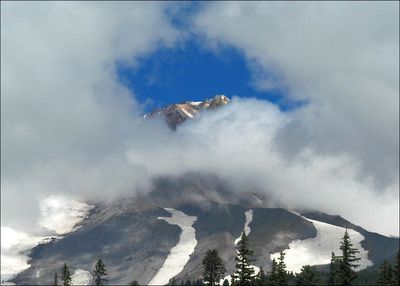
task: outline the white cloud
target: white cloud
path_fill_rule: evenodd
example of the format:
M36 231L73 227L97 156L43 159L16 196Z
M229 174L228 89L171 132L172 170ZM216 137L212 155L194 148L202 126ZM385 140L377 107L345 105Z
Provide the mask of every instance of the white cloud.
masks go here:
M115 62L123 60L135 64L134 57L150 52L163 45L172 45L180 34L170 24L164 11L166 6L162 3L56 2L26 2L14 3L2 3L1 76L1 124L2 220L14 221L19 217L27 218L28 211L32 206L37 194L57 192L90 193L95 190L105 193L112 188L116 190L131 188L142 171L129 164L123 152L127 138L134 136L138 110L132 94L117 82L114 67ZM16 207L16 200L24 211Z
M276 149L276 136L298 118L282 112L275 105L259 100L234 98L231 103L218 111L203 114L198 118L183 124L173 136L161 136L147 145L139 146L135 143L128 153L131 163L144 166L152 176L165 175L182 175L188 171L212 172L229 181L237 192L258 190L266 193L274 202L273 204L292 208L316 209L333 214L339 214L353 222L371 230L389 234L398 234L399 219L396 214L399 210L398 183L390 184L378 192L372 179L359 180L357 177L361 166L350 154L321 155L308 148L303 150L297 157L289 161ZM379 209L379 213L371 212L370 209Z
M264 75L271 69L276 75L267 81L267 86L285 86L289 88L289 97L309 99L309 106L292 113L282 113L273 105L261 100L236 98L230 105L218 111L203 114L197 119L184 123L174 134L159 120L143 120L133 97L116 79L114 65L116 61L130 61L134 65L136 56L151 52L163 45L173 45L188 31L176 31L168 21L163 3L30 2L26 3L2 3L1 106L2 221L13 222L35 218L35 199L45 194L61 193L88 199L107 198L145 188L153 177L166 174L179 175L189 171L213 172L233 182L238 191L254 188L267 192L278 203L293 207L318 207L323 211L340 214L369 229L386 233L396 233L398 229L398 58L395 21L399 14L377 4L344 4L222 3L210 3L196 18L197 31L204 32L208 40L231 44L240 48L262 75L255 77L260 88L266 85ZM380 209L378 214L365 210Z
M239 48L246 56L250 62L256 63L255 77L259 88L284 87L288 89L288 97L294 99L307 99L309 106L299 111L297 120L285 128L278 137L281 150L291 158L307 147L318 153L332 155L343 153L351 156L362 165L362 176L373 176L378 187L398 182L399 150L399 8L399 2L339 2L335 3L313 2L269 2L265 3L249 2L216 2L207 6L195 17L194 24L198 31L204 34L209 43L230 44ZM272 70L274 76L268 76Z

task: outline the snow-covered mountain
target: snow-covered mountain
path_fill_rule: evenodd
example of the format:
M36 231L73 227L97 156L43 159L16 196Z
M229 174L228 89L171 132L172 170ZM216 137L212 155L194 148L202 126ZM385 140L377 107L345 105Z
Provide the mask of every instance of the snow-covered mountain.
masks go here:
M123 199L110 203L98 203L76 229L62 238L35 247L30 254L30 267L18 275L13 281L19 284L49 284L56 270L61 269L62 264L67 261L76 274L76 279L85 280L92 269L95 261L100 258L106 263L111 284L126 284L136 279L142 284L162 284L174 277L178 280L195 279L202 276L202 259L208 249L217 248L225 263L228 273L234 272L235 243L243 230L248 233L249 243L255 254L254 266L269 269L273 257L281 250L287 251L287 262L289 270L298 271L299 264L319 265L328 263L332 251L339 253L339 241L344 232L343 223L348 226L351 239L361 251L361 269L394 257L399 245L399 239L387 237L370 232L352 224L341 217L313 212L299 214L282 208L268 208L268 201L261 194L243 193L238 194L230 192L228 183L212 175L187 174L181 177L159 179L150 193Z
M157 109L144 116L147 117L152 117L163 116L168 126L174 129L180 124L184 122L185 120L194 118L198 113L204 110L217 108L227 104L230 102L230 99L224 95L216 95L214 98L203 101L193 102L186 102L175 104L169 105L163 108Z
M202 274L202 259L208 249L217 249L226 266L227 274L234 273L236 247L242 231L247 232L250 245L255 254L253 264L256 269L261 266L267 271L279 251L285 250L288 270L297 272L303 264L326 266L330 261L331 252L340 253L339 244L346 227L355 246L360 250L361 262L360 270L372 265L380 264L384 259L392 259L399 248L399 239L370 232L340 217L310 210L305 211L271 207L271 202L263 194L248 190L233 193L230 183L219 178L216 174L189 173L176 177L162 177L154 179L152 191L110 202L90 202L82 203L61 201L53 196L44 200L41 209L44 215L42 226L47 227L55 237L38 244L43 238L23 236L21 253L9 253L18 256L20 268L11 269L5 277L2 264L2 279L18 273L11 281L20 284L51 284L55 272L60 270L66 260L73 271L73 282L77 284L90 283L90 272L98 259L103 259L107 268L109 284L127 284L136 279L140 284L161 285L172 279L183 280L200 278ZM229 103L228 97L220 95L203 102L187 102L156 110L146 116L164 116L169 126L174 129L185 120L193 118L202 110L217 108Z

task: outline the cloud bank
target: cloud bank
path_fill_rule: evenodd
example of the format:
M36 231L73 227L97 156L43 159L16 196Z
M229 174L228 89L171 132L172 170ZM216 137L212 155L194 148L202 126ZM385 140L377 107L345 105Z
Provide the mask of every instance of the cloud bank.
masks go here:
M152 178L161 175L179 175L189 171L212 172L234 182L238 191L255 187L270 194L275 201L293 208L318 206L323 211L340 214L368 229L388 234L398 234L399 106L398 85L398 3L255 3L223 2L206 4L190 19L190 26L177 28L172 25L168 14L179 12L179 5L159 3L67 3L2 3L1 155L2 223L29 222L37 211L36 200L44 195L58 193L84 199L108 198L146 188ZM114 63L122 61L135 65L136 57L166 46L173 47L189 35L201 36L204 47L218 50L220 45L231 45L241 50L253 69L255 87L262 89L278 88L287 90L288 98L307 100L308 105L290 113L282 112L274 105L262 100L235 98L232 103L216 112L208 112L182 126L172 133L161 120L143 120L133 94L117 81Z

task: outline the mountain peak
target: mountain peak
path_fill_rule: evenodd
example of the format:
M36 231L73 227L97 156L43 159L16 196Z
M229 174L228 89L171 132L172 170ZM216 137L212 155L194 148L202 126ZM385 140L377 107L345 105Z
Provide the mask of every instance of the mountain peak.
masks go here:
M177 125L181 124L189 118L193 118L198 113L206 109L212 109L221 107L229 103L230 99L224 95L217 95L211 99L207 99L203 101L192 102L188 101L180 103L169 105L165 107L157 109L144 116L147 117L154 117L163 116L166 122L171 129L176 129Z

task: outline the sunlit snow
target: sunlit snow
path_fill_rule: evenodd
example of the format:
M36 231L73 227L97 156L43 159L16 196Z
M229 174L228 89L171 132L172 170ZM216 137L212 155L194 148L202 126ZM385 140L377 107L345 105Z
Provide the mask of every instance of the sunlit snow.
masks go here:
M251 230L250 226L249 226L253 219L253 210L249 209L251 210L246 211L245 214L245 222L243 230L247 236L250 234ZM220 281L221 286L224 280L228 280L229 284L233 283L231 282L232 278L231 275L227 275L229 276L225 276L223 280L222 278ZM257 274L260 270L260 268L256 266L252 265L250 265L253 269L255 274ZM240 242L242 233L234 242L236 246L239 242Z
M76 269L71 277L72 281L71 284L74 285L90 285L90 284L92 281L93 277L90 273L90 272L83 269Z
M313 238L302 240L295 240L289 244L289 249L284 250L285 254L285 261L288 271L292 271L296 273L300 272L302 265L314 265L329 264L331 259L331 254L333 251L336 255L340 255L340 243L345 231L345 228L336 226L318 221L305 218L306 219L313 223L317 231L317 236ZM373 264L368 258L368 251L361 246L361 242L364 240L364 236L355 230L348 229L348 233L353 244L360 252L358 256L362 259L359 262L360 266L356 270L358 271L364 269ZM279 258L279 253L275 253L270 255L271 260Z
M158 272L149 283L149 285L164 285L168 283L170 279L171 279L180 273L184 268L195 248L197 244L195 229L193 227L194 222L197 220L197 216L189 216L182 212L171 208L164 208L173 215L170 217L159 217L158 219L164 220L168 223L174 225L178 225L182 230L178 243L171 249L170 253L162 266Z
M75 225L82 220L86 216L87 212L92 206L88 205L61 197L49 196L40 202L41 217L38 224L43 229L43 235L39 236L26 232L16 230L10 227L5 226L1 226L1 278L2 284L7 281L13 278L19 273L29 268L28 257L31 249L40 243L46 243L54 239L60 238L60 236L52 236L52 234L65 234L74 230Z
M40 203L41 219L39 225L58 234L65 234L71 232L74 228L78 222L79 222L85 217L87 213L93 206L88 205L80 202L62 197L48 196Z

